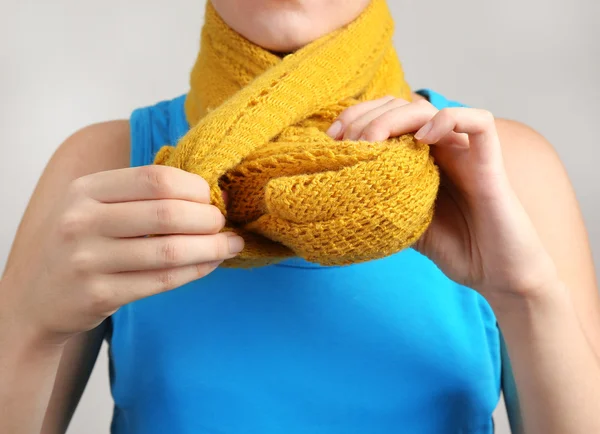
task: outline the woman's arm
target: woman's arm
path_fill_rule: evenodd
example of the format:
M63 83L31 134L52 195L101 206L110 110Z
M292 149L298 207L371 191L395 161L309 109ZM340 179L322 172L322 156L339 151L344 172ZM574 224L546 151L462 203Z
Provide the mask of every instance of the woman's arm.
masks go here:
M496 311L506 343L504 362L509 369L503 370L503 383L508 412L515 434L520 433L522 418L528 433L577 433L577 425L586 420L586 415L600 418L600 363L600 304L588 238L575 195L561 162L548 142L536 132L520 123L498 119L497 127L503 151L506 169L512 186L535 226L545 247L554 260L560 280L567 290L563 294L561 289L547 288L548 299L530 303L514 300ZM513 375L518 389L512 390ZM550 295L554 293L560 294L555 300Z
M44 417L43 434L55 434L64 433L91 371L104 335L105 325L72 338L64 345L45 345L36 340L35 336L28 336L26 330L10 312L3 311L4 301L19 290L18 278L12 277L27 273L27 269L16 270L19 264L28 264L27 258L34 257L33 251L39 247L38 234L44 230L43 224L57 198L61 196L71 181L81 176L100 171L127 167L129 163L129 127L127 121L114 121L85 128L66 140L57 151L49 163L40 180L25 212L10 253L0 287L0 404L0 432L39 432ZM18 421L19 427L5 425L9 421Z
M468 108L448 108L439 111L424 99L409 102L399 99L383 99L353 106L339 116L343 133L351 138L374 141L412 132L419 143L431 145L431 152L443 175L433 221L414 247L430 258L451 279L477 291L487 299L495 313L505 341L516 382L525 434L587 434L600 432L600 302L587 235L573 190L563 167L548 142L532 130L516 122L497 120L488 111Z
M61 414L48 415L46 429L61 432L83 383L70 383L59 372L58 383L54 386L60 360L87 375L94 355L79 353L85 349L97 352L97 337L63 351L72 338L95 329L123 305L176 288L210 274L225 260L235 257L244 247L243 239L232 233L222 232L226 218L211 203L208 183L199 176L176 168L156 165L129 168L128 123L118 122L87 128L63 145L55 155L41 179L19 231L5 274L0 282L0 430L14 434L39 433L53 388L56 401L48 409ZM151 238L148 234L164 235Z
M65 433L82 396L94 366L108 327L106 321L95 329L75 336L69 340L63 351L54 386L46 412L41 434L61 434Z
M3 353L0 357L0 400L2 404L0 412L0 427L7 432L39 433L43 421L42 434L61 434L65 433L94 366L106 327L102 324L95 329L71 338L64 347L43 347L38 344L29 345L25 337L11 344L9 336L0 331L0 339Z
M545 138L530 128L517 122L497 119L496 123L504 157L506 170L512 186L532 221L546 249L550 253L561 280L569 289L569 295L590 345L600 360L600 301L593 259L586 229L576 196L564 167L555 151ZM579 149L583 153L587 150Z

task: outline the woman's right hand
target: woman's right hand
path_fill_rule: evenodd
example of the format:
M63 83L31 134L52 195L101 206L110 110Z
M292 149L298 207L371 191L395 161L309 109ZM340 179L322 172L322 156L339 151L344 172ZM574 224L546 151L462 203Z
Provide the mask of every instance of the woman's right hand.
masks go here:
M38 238L39 243L34 257L28 259L27 264L18 264L21 271L15 283L19 288L11 304L11 317L44 339L62 343L74 334L94 328L124 304L172 289L209 274L224 260L233 257L243 249L243 239L231 233L220 233L226 221L218 209L211 204L208 185L201 177L170 167L154 165L95 173L74 180L49 215ZM163 236L147 237L152 234Z

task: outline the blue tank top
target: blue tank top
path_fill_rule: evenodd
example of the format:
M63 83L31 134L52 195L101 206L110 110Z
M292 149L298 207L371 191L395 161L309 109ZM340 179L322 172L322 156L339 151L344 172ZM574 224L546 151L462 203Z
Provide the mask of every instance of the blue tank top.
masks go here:
M474 291L450 281L432 262L411 248L386 258L344 267L323 267L298 259L258 269L218 269L209 276L172 291L125 305L112 316L109 343L111 386L114 402L112 434L489 434L493 432L492 415L500 395L500 335L493 312L484 299ZM183 107L184 96L134 111L131 117L131 166L150 165L156 152L163 144L175 144L188 130ZM419 92L439 108L461 105L425 89Z

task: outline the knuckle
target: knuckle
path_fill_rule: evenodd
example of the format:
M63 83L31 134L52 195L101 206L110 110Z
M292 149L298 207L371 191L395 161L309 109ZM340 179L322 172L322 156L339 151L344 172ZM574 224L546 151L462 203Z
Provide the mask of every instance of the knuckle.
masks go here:
M177 215L173 204L165 203L159 203L156 208L156 220L159 230L167 230L171 228L174 220L174 216Z
M363 130L362 137L367 141L373 141L377 134L378 129L370 125Z
M215 236L213 239L213 251L216 259L224 259L230 257L229 249L228 238L225 234L220 236Z
M88 289L86 295L86 303L89 310L93 312L100 313L107 312L112 310L112 300L110 294L111 294L105 283L100 279L96 279L88 283Z
M479 110L480 115L485 123L488 124L492 124L495 122L495 118L492 112L489 111L484 109L480 109L482 110Z
M439 111L439 116L442 117L447 118L452 116L452 110L449 108L444 108Z
M338 116L337 120L341 121L343 125L347 126L352 123L352 121L356 119L358 115L364 111L364 102L358 103L347 108Z
M201 278L205 277L212 272L214 268L215 268L213 263L202 263L196 265L196 276L197 278Z
M70 267L75 273L80 274L85 274L93 270L96 262L95 254L89 250L80 250L73 253L70 258Z
M159 244L157 255L159 264L169 267L173 267L178 265L181 259L180 248L171 240L165 241Z
M390 127L387 118L389 118L385 114L371 121L364 131L364 136L369 137L373 135L373 133L385 131L389 131Z
M348 125L348 126L346 130L346 137L358 137L358 136L362 130L363 127L357 122L353 122Z
M58 223L57 231L60 237L64 240L68 241L77 238L85 233L89 226L89 221L90 219L88 213L81 210L71 210L62 215Z
M365 130L362 135L364 140L368 142L375 142L379 140L383 140L385 139L381 137L389 137L388 133L383 134L383 132L378 132L382 130L380 130L369 128L370 129L365 129Z
M435 107L425 98L421 98L423 99L419 99L412 103L413 104L417 106L421 106L426 108L435 109Z
M88 181L86 175L72 180L68 186L67 191L68 195L75 196L79 196L84 195L86 190Z
M159 291L165 291L173 289L177 286L176 281L176 272L173 270L162 270L156 273L156 285Z
M342 125L347 127L355 117L354 113L356 112L358 106L353 106L344 110L336 119L338 121L342 123Z
M454 117L454 113L452 109L448 108L444 108L439 111L435 117L437 119L433 120L441 123L445 124L452 120Z
M363 141L371 142L374 141L374 134L367 130L365 130L361 136Z
M153 196L168 196L172 189L170 186L169 177L164 167L157 165L152 165L148 166L144 166L140 168L140 176L148 189Z

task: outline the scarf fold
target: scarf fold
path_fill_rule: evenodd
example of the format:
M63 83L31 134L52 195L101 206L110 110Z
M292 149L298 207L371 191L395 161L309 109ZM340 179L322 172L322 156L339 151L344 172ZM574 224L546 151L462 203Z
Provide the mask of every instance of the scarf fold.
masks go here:
M239 256L224 262L223 266L238 267L263 266L296 256L323 265L344 265L385 257L407 248L421 236L431 221L439 183L439 174L426 145L416 143L410 134L380 142L335 141L324 133L343 110L357 103L390 95L410 100L411 94L392 43L394 25L385 0L373 0L358 18L346 26L313 42L294 53L281 58L251 43L226 25L208 0L199 53L191 74L191 88L184 104L190 131L174 146L164 145L155 157L155 163L177 167L204 177L211 187L211 201L227 217L225 231L233 231L245 238L246 246ZM220 190L228 192L228 205L224 203Z

